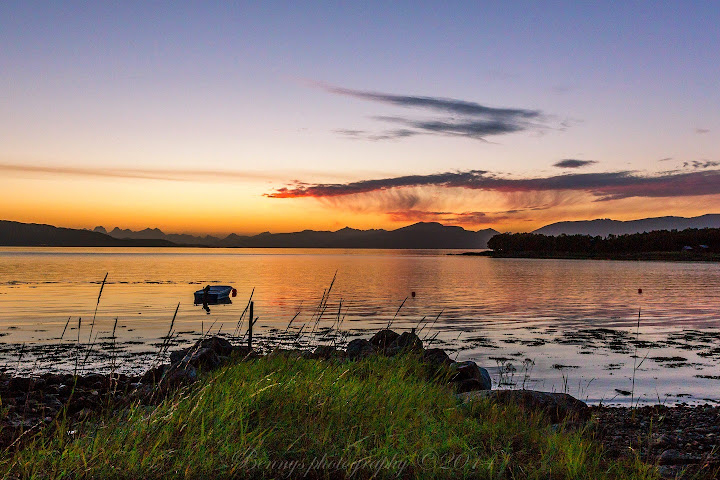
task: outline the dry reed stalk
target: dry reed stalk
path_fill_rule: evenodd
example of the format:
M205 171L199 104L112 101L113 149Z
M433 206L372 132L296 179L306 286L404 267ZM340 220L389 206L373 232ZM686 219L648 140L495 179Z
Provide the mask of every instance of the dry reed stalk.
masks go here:
M111 365L110 375L110 379L112 383L113 387L113 394L117 384L114 380L114 376L116 367L116 329L118 321L118 317L116 317L112 331L111 339L112 339Z
M80 346L80 341L81 323L82 321L80 316L78 319L78 328L77 326L78 332L77 338L76 353L76 357L74 371L73 375L77 377L77 369L79 364Z
M61 342L63 338L68 326L71 319L70 315L65 325L60 338L59 339Z
M99 306L99 304L103 291L109 272L107 272L101 284L98 297L97 299L90 330L88 342L92 341L92 336L96 318L97 311Z
M172 318L168 332L164 338L155 361L154 360L153 365L157 364L162 358L166 352L169 347L169 343L172 336L174 325L177 315L179 308L180 303L177 303L176 309Z
M386 325L386 329L390 329L400 311L408 299L410 297L405 297L405 298L397 310L395 314L391 320L389 321L387 327Z
M437 321L440 317L444 311L444 309L442 309L438 314L435 319L429 326L425 325L424 327L423 325L423 329L427 326L428 328L428 332L426 336L426 337L423 338L423 342L425 339L430 333L430 329L432 329Z
M236 338L240 331L242 331L243 321L244 323L244 318L248 310L254 294L255 288L256 287L254 287L251 292L248 302L239 319L235 329L232 336Z

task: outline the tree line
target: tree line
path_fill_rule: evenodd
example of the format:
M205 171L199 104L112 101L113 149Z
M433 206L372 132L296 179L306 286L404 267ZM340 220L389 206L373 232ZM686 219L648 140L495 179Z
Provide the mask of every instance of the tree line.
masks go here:
M698 229L693 228L680 231L674 230L664 230L632 234L600 236L580 235L567 235L551 236L530 233L500 234L493 236L488 242L488 247L496 252L507 253L534 252L532 253L613 254L655 252L677 252L681 251L706 252L720 252L720 228L710 228Z

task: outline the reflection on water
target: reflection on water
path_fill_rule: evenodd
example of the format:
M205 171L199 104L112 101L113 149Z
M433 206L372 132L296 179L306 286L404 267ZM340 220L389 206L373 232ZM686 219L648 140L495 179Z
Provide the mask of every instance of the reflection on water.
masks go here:
M720 327L720 265L712 263L684 263L511 259L451 256L441 251L269 249L107 249L0 248L0 334L5 345L55 343L69 318L91 320L102 276L109 272L97 315L96 328L106 335L117 317L118 342L135 342L135 350L149 352L166 332L178 301L180 305L175 330L185 333L187 341L211 325L225 333L234 331L252 289L260 334L271 335L272 328L283 332L296 314L291 330L309 322L320 299L337 271L327 310L328 327L340 311L344 329L363 331L381 328L394 318L394 328L411 328L421 324L441 346L455 348L458 359L476 359L493 371L498 382L530 382L536 388L564 390L598 401L620 401L632 371L634 354L647 358L636 373L636 386L649 401L686 393L696 399L719 399L718 388L718 337L701 336ZM233 285L238 291L238 303L213 306L210 316L193 303L193 292L206 284ZM5 347L0 353L4 365L17 364L18 354ZM705 343L673 337L687 330L697 331ZM595 329L609 329L604 333L584 333ZM672 362L651 358L683 358ZM639 337L635 337L640 310Z

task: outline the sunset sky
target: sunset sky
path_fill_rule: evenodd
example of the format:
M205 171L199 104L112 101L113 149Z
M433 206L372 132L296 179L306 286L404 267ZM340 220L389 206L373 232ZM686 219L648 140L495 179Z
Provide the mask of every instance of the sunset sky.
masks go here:
M0 219L82 228L160 228L167 232L242 234L340 228L395 228L421 221L437 221L476 230L529 231L555 221L599 218L630 219L668 215L693 216L720 211L720 5L716 2L403 2L46 2L7 1L0 3Z

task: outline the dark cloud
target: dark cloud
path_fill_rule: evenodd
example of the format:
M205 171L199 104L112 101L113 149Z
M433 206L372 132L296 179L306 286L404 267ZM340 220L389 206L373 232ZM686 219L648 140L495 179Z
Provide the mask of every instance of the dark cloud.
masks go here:
M564 168L579 168L594 164L599 162L592 160L565 159L554 164L555 167Z
M710 130L705 128L696 128L695 131L698 134L705 134L710 132Z
M472 116L487 116L499 118L524 118L528 119L540 117L541 113L537 110L506 108L497 108L485 106L474 102L438 97L397 95L375 92L355 90L329 85L320 85L326 92L372 101L405 107L420 108L454 114Z
M464 186L489 172L478 170L472 171L451 173L453 172L425 175L411 175L384 179L359 181L342 184L297 184L293 187L283 187L264 195L273 198L314 197L331 197L385 190L400 187L435 186Z
M382 116L373 119L400 124L405 128L372 133L364 131L344 129L335 131L351 138L363 138L371 140L384 140L402 138L423 134L458 136L482 140L488 136L507 134L542 127L539 123L544 117L539 110L515 108L499 108L486 106L475 102L439 97L399 95L357 90L322 84L315 85L330 93L401 107L443 115L436 118L424 119Z
M683 168L687 168L690 167L694 169L706 169L712 167L720 166L720 162L714 161L694 161L690 162L683 162Z
M416 130L410 130L406 129L388 132L392 136L387 138L400 138L396 135L408 136L421 133L420 132L453 136L464 136L482 140L485 136L497 135L516 132L525 129L522 125L502 120L473 120L467 121L437 120L424 121L408 119L399 117L374 117L380 120L399 123Z
M560 175L547 177L525 178L504 178L486 171L473 170L462 172L449 172L427 175L412 175L381 179L365 180L341 184L297 184L293 186L280 188L264 195L271 198L291 198L304 197L329 198L363 193L378 192L407 187L451 187L507 193L580 191L597 196L599 201L635 197L670 197L720 194L720 170L708 170L685 173L669 173L657 175L642 175L637 172L627 171Z

